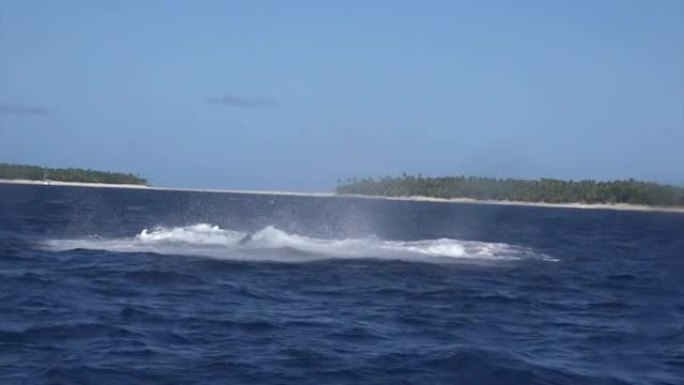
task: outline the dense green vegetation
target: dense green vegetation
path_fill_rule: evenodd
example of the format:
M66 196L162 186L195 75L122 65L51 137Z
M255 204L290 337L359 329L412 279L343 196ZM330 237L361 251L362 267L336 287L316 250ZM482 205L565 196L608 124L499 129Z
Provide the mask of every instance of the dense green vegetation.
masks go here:
M146 179L130 173L110 172L97 171L89 169L67 168L47 168L35 166L0 163L0 179L18 179L41 180L71 182L94 183L119 184L130 184L143 185L147 183Z
M410 176L405 174L401 177L386 177L379 179L348 179L346 184L339 182L335 193L399 197L404 196L421 196L443 198L469 198L483 200L502 200L532 202L563 203L620 203L662 206L684 206L684 188L647 182L642 182L631 179L605 182L589 180L577 181L567 181L551 179L530 180L512 179L502 179L464 176L431 178Z

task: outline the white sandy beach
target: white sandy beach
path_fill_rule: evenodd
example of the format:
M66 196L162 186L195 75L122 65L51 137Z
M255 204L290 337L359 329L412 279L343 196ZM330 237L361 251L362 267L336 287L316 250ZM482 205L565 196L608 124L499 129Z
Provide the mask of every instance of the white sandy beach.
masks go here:
M538 207L578 209L603 209L627 211L650 211L680 213L684 213L684 207L667 207L627 204L591 204L579 202L573 203L557 203L535 202L513 201L480 200L469 198L448 198L450 199L419 196L401 197L369 196L355 195L347 195L361 198L382 199L410 201L440 202L447 203L479 204L496 205L506 205Z
M10 180L4 179L0 179L0 183L7 184L20 184L39 185L62 186L90 187L117 188L127 188L144 189L149 187L144 185L122 184L115 184L93 183L68 182L54 181L50 180L50 181L35 180L15 179Z
M87 183L51 181L47 182L34 180L6 180L0 179L0 184L20 184L103 188L116 188L161 191L177 191L223 193L269 195L298 196L325 197L341 197L361 199L374 199L429 202L473 204L501 205L577 209L593 209L631 211L649 211L679 213L684 213L684 207L666 207L626 204L590 204L578 202L574 203L554 203L511 201L479 200L468 198L452 198L448 199L419 196L395 197L359 195L343 195L327 192L307 192L244 190L220 189L203 189L160 187L143 185Z
M143 185L127 184L84 183L80 182L73 182L51 181L16 179L10 180L4 179L0 179L0 184L23 184L36 185L59 186L85 187L98 188L109 188L132 189L159 191L176 191L199 192L225 193L268 195L308 196L317 196L326 197L337 196L337 194L326 192L292 192L288 191L260 190L242 190L220 189L175 188L173 187L164 187Z

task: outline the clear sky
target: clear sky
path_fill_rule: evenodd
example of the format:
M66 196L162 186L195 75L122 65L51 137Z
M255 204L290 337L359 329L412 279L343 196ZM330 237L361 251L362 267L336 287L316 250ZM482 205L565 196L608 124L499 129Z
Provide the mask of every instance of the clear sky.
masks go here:
M684 0L493 1L51 1L4 0L0 2L0 161L60 167L69 166L139 173L160 186L331 191L339 178L420 173L427 176L458 175L533 178L612 179L629 177L684 185Z

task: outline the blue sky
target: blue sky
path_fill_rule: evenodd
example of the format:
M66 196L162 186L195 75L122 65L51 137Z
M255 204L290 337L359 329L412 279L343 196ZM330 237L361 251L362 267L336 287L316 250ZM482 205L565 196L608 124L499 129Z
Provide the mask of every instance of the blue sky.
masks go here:
M146 176L157 186L318 191L333 190L337 179L416 173L433 176L461 174L499 177L597 179L635 178L684 185L684 1L346 1L5 1L0 2L0 162L130 171Z

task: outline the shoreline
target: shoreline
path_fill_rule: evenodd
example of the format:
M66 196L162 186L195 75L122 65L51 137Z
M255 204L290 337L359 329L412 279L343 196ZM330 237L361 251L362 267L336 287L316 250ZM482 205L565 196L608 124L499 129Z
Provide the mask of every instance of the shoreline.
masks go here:
M684 207L669 207L627 204L623 203L615 204L559 203L513 201L481 200L469 198L440 198L421 196L411 196L397 197L351 194L340 194L325 192L308 192L245 190L217 189L204 189L161 187L144 185L70 182L33 180L18 179L14 180L0 179L0 184L12 184L35 185L101 188L113 188L158 191L175 191L221 193L289 196L334 197L364 199L379 199L401 201L470 204L537 207L592 210L639 211L677 213L684 214Z
M125 188L144 189L149 187L145 185L123 184L90 183L78 182L68 182L48 180L48 181L39 180L17 179L0 179L0 184L10 184L33 185L58 186L87 187L121 188Z
M517 206L553 208L590 210L640 211L678 213L684 214L684 207L676 207L654 206L621 203L611 204L595 204L578 202L566 203L533 202L500 200L481 200L470 198L441 198L421 196L406 196L396 197L351 194L347 195L335 195L342 197L350 197L372 199L381 199L401 201L433 202L438 203L448 203L471 204L488 205Z
M324 192L299 192L287 191L265 190L244 190L222 189L206 189L190 188L168 187L128 184L114 184L100 183L55 181L49 180L47 183L41 180L13 179L0 179L0 185L5 184L33 185L79 187L100 188L109 188L130 189L156 191L171 191L194 192L221 193L267 195L305 196L328 197L342 196L334 193Z

